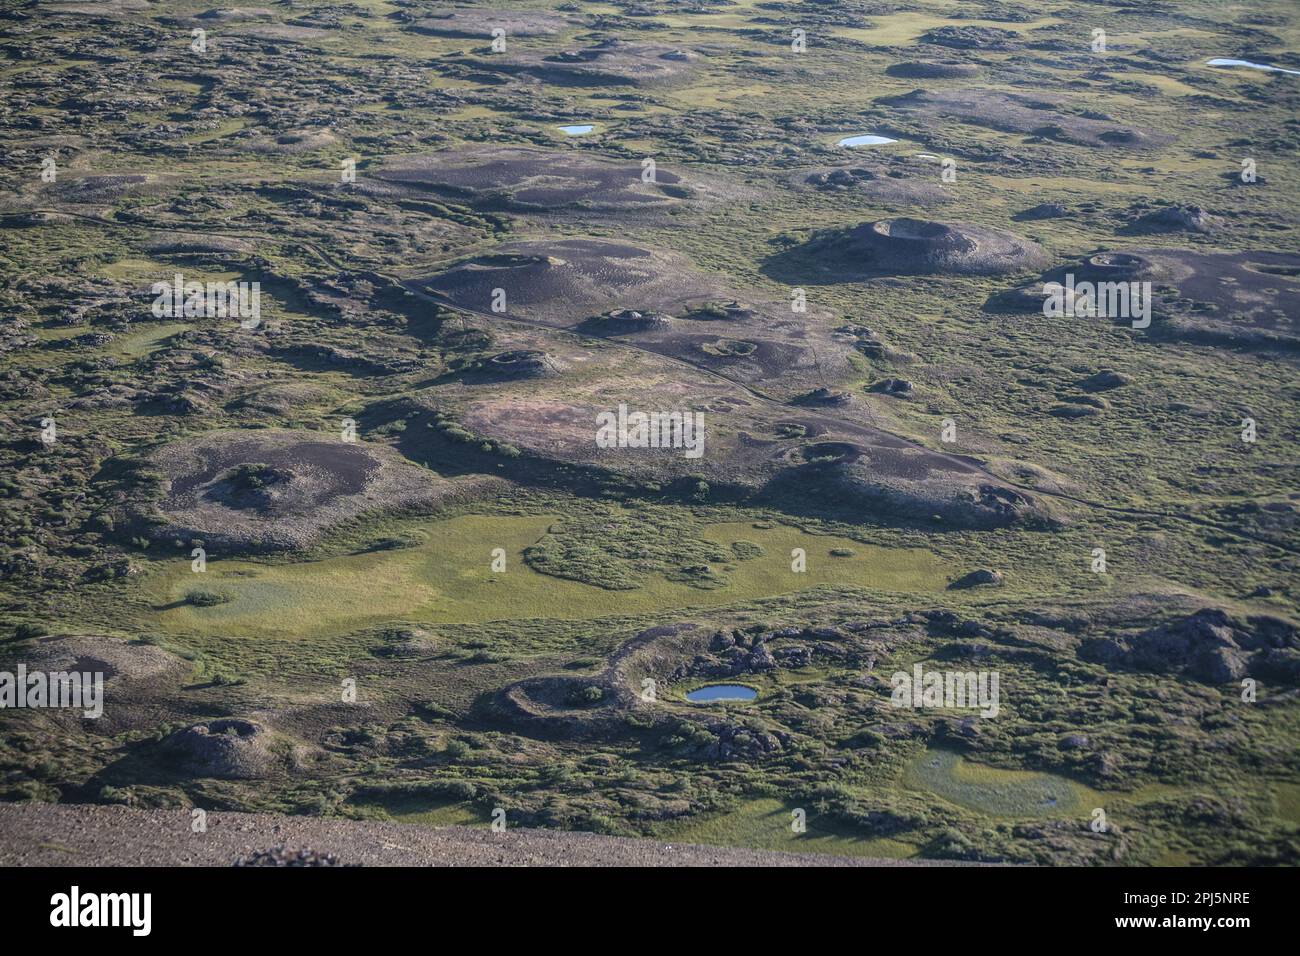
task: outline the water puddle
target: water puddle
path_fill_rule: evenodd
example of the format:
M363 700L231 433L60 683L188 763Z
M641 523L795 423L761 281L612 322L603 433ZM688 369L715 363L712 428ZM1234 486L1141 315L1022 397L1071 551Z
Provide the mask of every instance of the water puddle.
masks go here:
M725 684L717 684L699 688L686 694L686 700L693 702L715 702L748 701L757 698L757 691L752 688L743 685Z
M594 125L586 124L577 124L573 125L567 125L556 127L567 136L581 136L589 134L594 130Z
M898 142L898 140L878 135L865 134L847 137L838 141L837 145L843 147L854 147L865 146L884 145Z
M1218 67L1243 67L1251 69L1284 73L1292 75L1300 75L1300 70L1292 70L1265 64L1261 64L1239 59L1221 58L1213 58L1207 61L1207 65Z

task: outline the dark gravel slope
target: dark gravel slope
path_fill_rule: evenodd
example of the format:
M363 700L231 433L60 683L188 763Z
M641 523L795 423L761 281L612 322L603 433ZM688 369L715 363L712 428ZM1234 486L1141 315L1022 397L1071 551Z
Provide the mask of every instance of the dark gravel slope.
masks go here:
M895 861L674 844L590 834L523 829L496 834L487 828L452 827L432 828L402 824L257 814L214 812L207 814L207 833L193 834L188 810L142 810L96 805L0 804L0 866L230 866L238 859L280 845L333 854L340 863L373 866L746 866L909 865Z

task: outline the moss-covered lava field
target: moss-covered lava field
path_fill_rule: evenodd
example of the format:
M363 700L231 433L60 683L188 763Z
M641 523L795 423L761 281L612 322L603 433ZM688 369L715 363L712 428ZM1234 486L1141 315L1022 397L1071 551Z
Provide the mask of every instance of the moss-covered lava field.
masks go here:
M1300 8L1288 3L1193 0L564 0L482 3L423 0L267 0L238 8L201 0L0 1L0 745L0 800L247 812L564 831L881 859L1108 866L1297 864L1300 849ZM28 697L22 678L77 672L103 678L101 715ZM692 693L714 684L743 689L704 703Z

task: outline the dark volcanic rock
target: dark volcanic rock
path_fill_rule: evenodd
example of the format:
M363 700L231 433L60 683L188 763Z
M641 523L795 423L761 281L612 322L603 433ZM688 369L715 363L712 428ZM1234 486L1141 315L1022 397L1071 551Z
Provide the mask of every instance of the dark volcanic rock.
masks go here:
M474 61L474 65L482 69L508 73L559 86L606 86L617 84L644 86L682 80L698 67L700 56L695 52L661 44L607 39L586 47L553 53L526 51L489 56Z
M344 866L335 854L318 852L309 848L287 848L282 845L266 850L261 850L239 858L233 865L237 867L335 867Z
M885 71L887 75L908 78L922 79L935 78L970 78L978 75L980 71L977 65L955 60L943 60L941 61L907 61L890 65Z
M1153 233L1183 232L1208 233L1212 231L1215 221L1205 210L1198 206L1168 206L1146 213L1134 220L1130 228L1132 232Z
M1051 94L1006 93L1001 91L962 86L949 89L918 89L903 95L885 98L877 102L898 109L920 112L928 117L956 119L961 122L1002 131L1097 147L1143 147L1165 144L1170 138L1165 134L1120 124L1112 120L1074 111L1073 101Z
M1067 214L1067 208L1060 203L1048 202L1024 210L1011 217L1017 221L1032 221L1059 218Z
M956 580L949 585L950 589L965 589L970 587L992 585L996 586L1003 584L1004 578L1001 572L989 569L977 569Z
M848 394L824 387L820 387L794 399L793 404L816 406L842 406L850 403L852 398Z
M269 749L270 733L261 725L251 721L234 718L225 718L195 725L176 732L163 742L162 751L187 772L196 776L229 779L254 779L266 776L272 768L274 759Z
M542 36L555 34L567 24L566 19L560 15L541 10L476 9L454 10L417 20L407 28L413 31L438 36L476 38L486 43L490 41L496 28L504 30L508 38Z
M915 384L907 379L887 378L874 383L869 387L869 391L897 397L911 397L915 391Z
M1109 370L1102 370L1084 379L1078 383L1078 387L1087 392L1105 391L1124 386L1131 382L1131 378L1125 374Z
M930 163L896 161L892 163L882 163L875 167L859 166L822 169L803 177L803 184L823 192L849 192L878 204L889 206L927 205L950 201L955 197L939 181Z
M1226 683L1256 672L1288 675L1290 654L1300 648L1300 639L1293 625L1275 618L1261 617L1239 622L1220 609L1207 608L1128 637L1091 638L1079 647L1079 657L1109 666L1164 673L1179 673L1207 683Z
M997 28L970 26L945 26L928 31L920 37L919 42L959 49L969 49L999 51L1011 50L1020 44L1017 32Z
M133 193L157 184L157 178L146 174L110 174L108 175L91 175L60 183L52 187L62 201L73 203L91 203L116 201L129 193Z

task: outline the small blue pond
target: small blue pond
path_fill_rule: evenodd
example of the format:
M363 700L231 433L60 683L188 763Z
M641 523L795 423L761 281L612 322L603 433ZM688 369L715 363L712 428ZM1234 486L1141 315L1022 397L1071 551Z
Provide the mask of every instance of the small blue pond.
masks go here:
M581 136L593 132L594 126L589 124L578 124L576 125L567 125L558 127L559 130L569 136Z
M844 147L855 147L860 146L883 145L897 142L897 140L883 136L866 134L847 137L840 140L837 145Z
M1207 61L1208 65L1219 67L1243 67L1251 69L1300 75L1300 70L1291 70L1270 65L1256 63L1246 60L1223 58L1214 58Z
M752 688L741 685L720 684L704 686L686 694L686 700L693 702L743 701L752 700L757 697L757 691Z

